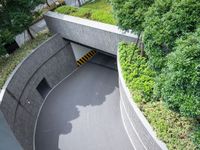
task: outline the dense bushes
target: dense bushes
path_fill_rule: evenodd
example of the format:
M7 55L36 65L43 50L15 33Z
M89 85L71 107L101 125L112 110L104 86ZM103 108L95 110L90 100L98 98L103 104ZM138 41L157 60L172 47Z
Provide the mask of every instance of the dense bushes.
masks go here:
M1 30L0 28L0 56L1 56L5 54L6 54L6 49L3 47L8 43L9 43L13 41L13 34L7 29Z
M170 150L180 150L185 149L189 150L198 149L198 145L200 142L200 130L197 129L195 130L197 123L194 118L189 118L183 117L179 114L175 112L171 111L164 105L162 101L155 101L155 98L153 94L154 90L156 72L154 71L148 66L146 58L139 55L139 50L135 49L135 45L131 44L121 43L119 47L120 61L121 67L123 72L123 76L135 102L136 102L153 127L156 132L158 137L162 139ZM132 61L131 60L132 51L134 53ZM168 75L165 79L170 78ZM194 144L192 141L193 138Z
M153 88L155 83L154 79L155 75L155 72L148 66L146 58L139 55L139 49L135 48L135 45L131 44L121 43L119 47L120 57L121 66L123 71L123 75L129 88L131 90L135 101L148 101L152 100L153 96ZM131 58L132 55L133 57Z
M174 52L168 55L167 60L167 66L164 70L160 80L162 85L161 91L161 95L163 99L167 103L169 107L179 111L183 114L189 116L194 117L198 117L200 118L200 87L200 29L198 29L197 32L189 34L188 35L181 38L182 39L177 40L176 45L174 48Z
M111 5L112 3L114 13L117 19L117 20L119 27L123 29L124 30L130 30L130 29L136 33L141 33L144 29L143 24L145 16L145 12L146 12L148 8L154 1L155 0L125 0L127 1L121 0L111 0Z
M169 107L187 116L200 117L200 101L198 92L200 89L200 80L199 75L200 61L198 61L198 49L200 52L200 47L197 41L200 39L199 30L196 33L185 38L188 33L194 33L197 27L200 23L200 0L160 0L150 1L130 0L125 2L120 0L111 0L119 23L121 28L128 31L130 29L134 31L140 32L144 31L143 40L145 46L146 58L148 61L149 66L157 72L155 77L156 93L161 93L161 98L167 103ZM143 14L137 17L138 11L143 10ZM130 63L134 66L137 64L137 59ZM132 76L131 72L129 72L129 76L134 80L135 76ZM134 72L137 68L132 67ZM164 70L162 74L160 76L161 70ZM182 38L176 42L175 41L180 38Z
M146 12L145 20L144 25L145 23L144 36L145 50L149 58L151 65L156 69L162 69L165 60L165 56L170 53L173 49L176 39L186 34L186 33L195 31L195 30L200 22L200 1L198 0L174 0L176 1L168 0L157 0L149 9L147 13Z
M91 8L84 7L78 8L70 6L62 6L58 8L54 11L61 13L74 16L80 17L102 22L110 24L116 24L116 22L112 14L108 11L103 10L99 9L93 9L94 6Z
M130 0L126 1L118 0L111 0L118 23L121 28L126 31L130 30L139 34L142 33L142 37L141 39L144 44L145 52L145 57L139 56L138 52L133 45L126 45L122 44L120 48L120 59L123 70L124 77L130 90L133 94L134 99L142 99L139 101L147 101L152 100L152 102L143 105L155 103L158 98L167 104L167 107L171 109L176 113L180 114L179 117L184 116L198 121L194 125L197 129L191 137L194 139L197 149L200 148L200 124L198 123L200 119L200 58L200 29L196 30L200 24L200 0L158 0L150 1ZM129 59L134 52L133 60ZM148 73L139 69L145 70L146 67ZM171 144L170 149L175 148ZM158 127L159 122L154 125ZM144 74L145 76L144 81L142 78ZM184 145L178 148L183 149ZM163 132L163 128L159 133L159 134ZM184 134L184 137L176 137L179 138L185 138ZM186 136L190 136L188 132ZM147 116L152 121L153 119ZM139 13L141 10L142 14Z
M15 36L20 33L26 29L27 29L34 19L34 15L38 15L38 13L33 11L36 6L44 0L34 0L28 1L30 0L1 0L0 3L0 21L1 19L0 28L0 55L5 54L6 51L5 50L4 46L7 44L9 44L14 41L14 36Z

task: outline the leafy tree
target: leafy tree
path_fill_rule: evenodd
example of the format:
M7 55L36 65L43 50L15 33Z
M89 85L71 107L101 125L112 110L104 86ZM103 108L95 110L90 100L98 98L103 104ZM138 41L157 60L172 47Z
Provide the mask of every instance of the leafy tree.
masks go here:
M138 40L137 40L135 49L137 48L139 40L140 40L140 36L144 29L143 22L144 24L145 13L148 9L154 2L154 0L125 0L127 1L121 0L111 0L111 3L113 7L113 10L117 20L118 26L122 29L126 31L130 31L130 30L135 33L138 34ZM141 55L144 55L144 52L142 48L141 51ZM133 53L132 55L134 55Z
M149 6L155 1L153 0L126 0L128 1L120 0L111 0L111 5L112 3L114 13L117 19L118 24L120 28L126 31L132 30L134 32L138 34L139 34L144 30L143 21L144 23L145 13L147 11Z
M28 28L32 22L34 18L34 8L43 0L0 0L0 21L1 19L0 30L0 53L4 52L3 48L5 44L10 43L13 41L14 36Z
M171 108L182 113L183 115L190 116L198 118L200 117L200 92L199 94L200 88L200 45L200 27L195 33L191 33L177 40L176 45L173 52L167 56L167 66L166 68L161 75L160 84L161 82L161 95L163 99L168 105Z
M156 0L154 4L151 6L146 14L144 26L145 26L144 33L144 38L145 50L149 58L150 62L150 63L154 68L159 70L163 67L165 60L165 56L171 52L172 51L175 44L176 39L179 38L187 33L195 31L195 30L200 22L200 1L198 0L174 0L176 1L170 0Z

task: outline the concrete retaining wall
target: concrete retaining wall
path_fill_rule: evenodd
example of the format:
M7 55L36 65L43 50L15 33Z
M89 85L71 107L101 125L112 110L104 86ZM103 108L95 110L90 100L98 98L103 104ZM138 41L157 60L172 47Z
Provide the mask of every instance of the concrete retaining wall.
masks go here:
M137 36L128 33L124 33L117 28L119 27L111 25L98 22L80 18L61 14L54 12L48 12L44 17L48 27L51 32L56 33L60 33L61 36L71 41L99 50L103 51L110 54L117 55L117 51L118 43L122 41L131 42L135 42L137 38Z
M89 52L93 50L93 49L74 43L72 41L71 44L76 60L78 60L82 57Z
M75 59L70 42L65 41L57 34L45 42L37 48L24 60L18 66L14 71L10 77L2 90L0 100L1 104L0 107L10 127L14 133L17 139L25 150L32 150L33 146L33 135L35 123L39 109L42 104L44 97L39 93L38 86L44 78L46 80L50 89L54 86L61 80L66 76L72 72L76 67L76 63Z
M29 28L30 31L34 38L35 36L35 39L37 34L46 30L48 30L47 26L46 25L46 21L45 23L44 19L41 20L37 22L31 26ZM19 34L15 37L15 40L19 46L20 47L28 41L32 39L31 38L26 29L25 31Z
M147 150L167 150L166 146L165 145L162 141L158 140L155 133L150 125L142 113L134 102L128 89L126 86L125 82L122 75L122 72L119 61L119 58L117 58L118 69L119 79L120 99L120 101L121 113L125 128L131 140L131 141L135 147L135 149L140 150L146 149Z

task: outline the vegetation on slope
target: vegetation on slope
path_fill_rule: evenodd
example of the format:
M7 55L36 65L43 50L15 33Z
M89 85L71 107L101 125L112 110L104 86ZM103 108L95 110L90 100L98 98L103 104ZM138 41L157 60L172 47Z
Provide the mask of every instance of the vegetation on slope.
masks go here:
M12 54L8 56L4 56L0 57L0 89L1 89L7 79L10 74L19 63L35 48L49 37L50 37L50 34L48 33L42 33L38 35L37 38L34 39L26 43L20 48L17 50Z
M132 44L121 43L120 48L120 62L123 72L123 76L135 102L137 103L140 109L148 120L156 132L158 137L166 144L169 150L181 150L185 149L190 150L198 149L199 142L200 136L200 130L198 130L198 123L195 119L182 116L177 112L170 110L165 104L165 103L155 97L154 98L154 94L155 80L156 72L148 66L147 59L139 55L139 50ZM132 61L131 56L133 56ZM134 55L131 54L134 53Z

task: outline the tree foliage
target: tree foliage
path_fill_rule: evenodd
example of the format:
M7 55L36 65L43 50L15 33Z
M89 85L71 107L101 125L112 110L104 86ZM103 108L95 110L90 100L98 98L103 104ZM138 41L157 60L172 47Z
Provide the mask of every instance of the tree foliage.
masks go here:
M200 28L194 33L192 33L177 40L176 45L173 52L167 56L167 66L161 76L161 82L162 86L161 91L161 95L164 101L167 102L168 106L173 109L179 111L183 114L187 116L198 117L200 117L200 92L199 94L200 88L200 46Z
M114 13L117 19L118 24L120 28L126 31L131 30L134 32L138 34L142 32L144 30L143 21L144 23L145 13L147 11L149 6L155 1L153 0L125 0L127 1L121 0L111 0L111 5L112 3Z
M169 108L187 117L192 117L196 120L200 121L200 58L200 8L200 0L163 0L147 1L150 3L145 3L145 1L135 0L130 0L126 1L120 0L111 0L115 15L118 21L119 27L126 31L131 30L137 34L142 33L146 56L146 58L142 57L135 57L135 48L128 46L120 47L120 60L125 79L130 90L133 92L134 98L140 93L139 98L140 100L147 99L145 100L159 98L165 102ZM198 150L200 143L200 128L197 128L197 131L191 136ZM144 72L146 67L150 72ZM129 61L131 56L133 56L133 60ZM171 130L169 136L171 139ZM128 52L126 51L133 51L133 53ZM197 122L196 126L200 126ZM148 74L152 72L154 74ZM180 122L181 126L183 122Z
M150 62L151 65L156 69L160 69L163 67L165 60L165 56L171 52L172 51L175 44L176 39L179 38L187 33L192 32L196 29L198 24L200 24L200 1L198 0L174 0L176 1L168 0L156 0L154 4L150 7L147 13L146 13L144 26L145 26L144 32L144 36L145 50L149 58Z
M34 8L43 0L0 0L0 21L1 19L0 28L0 54L6 51L3 48L5 44L12 42L15 35L27 29L32 22L34 18Z

